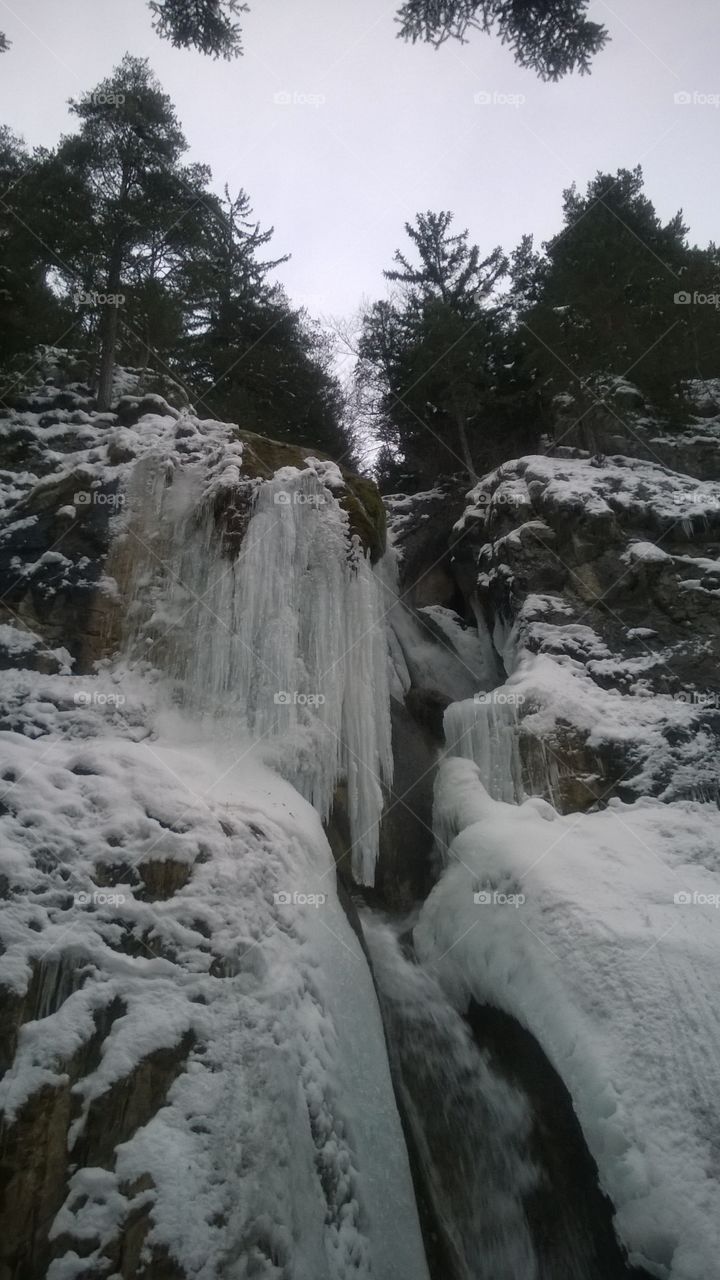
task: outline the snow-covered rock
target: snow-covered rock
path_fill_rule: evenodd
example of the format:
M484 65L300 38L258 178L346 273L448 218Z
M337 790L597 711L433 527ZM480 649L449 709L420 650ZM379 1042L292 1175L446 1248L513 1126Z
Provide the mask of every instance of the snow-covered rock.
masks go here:
M436 783L436 822L447 847L447 870L425 905L413 935L418 953L462 1009L470 998L506 1011L532 1032L569 1089L603 1187L615 1206L617 1230L634 1263L667 1280L705 1280L716 1273L720 1239L716 1209L720 1195L720 1176L715 1156L720 1138L716 1108L720 1027L717 992L720 981L720 863L717 852L717 810L715 804L612 801L603 812L562 817L546 802L531 798L517 806L489 798L476 765L466 759L447 759Z
M364 951L338 898L336 862L322 827L340 788L348 799L349 841L341 855L360 881L373 881L379 816L392 770L383 591L372 563L381 553L385 535L369 485L322 459L144 395L134 375L117 383L118 413L97 414L77 386L47 383L0 419L4 469L0 474L2 589L0 708L0 1011L3 1027L0 1152L5 1199L0 1270L64 1280L148 1272L208 1280L228 1268L239 1278L291 1275L300 1280L427 1276L423 1244L377 1002Z

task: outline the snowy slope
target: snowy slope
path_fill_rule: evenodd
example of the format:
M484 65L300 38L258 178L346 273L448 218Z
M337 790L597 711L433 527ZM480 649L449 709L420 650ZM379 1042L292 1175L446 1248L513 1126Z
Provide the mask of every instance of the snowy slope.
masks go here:
M42 1085L60 1085L67 1061L93 1030L93 1015L119 998L124 1012L113 1023L97 1067L73 1086L80 1110L69 1137L71 1151L115 1084L129 1078L148 1055L191 1038L181 1071L159 1111L118 1147L114 1169L79 1167L52 1235L88 1242L96 1259L139 1203L149 1205L152 1221L147 1248L167 1250L190 1277L214 1277L222 1257L232 1259L235 1276L275 1276L279 1264L300 1280L343 1280L349 1276L422 1278L426 1273L407 1160L387 1067L382 1028L366 960L336 898L334 864L316 812L295 790L260 763L249 739L232 757L199 742L189 721L160 712L154 737L134 726L144 688L139 680L120 708L106 699L119 687L109 680L16 673L8 691L26 706L17 726L25 729L41 707L48 732L36 738L5 730L0 736L0 774L4 778L3 865L12 896L2 915L2 982L21 994L34 970L42 970L48 997L39 996L39 1016L21 1028L15 1062L0 1085L0 1101L11 1119ZM166 898L153 893L158 865L187 868L188 881ZM49 1269L51 1280L83 1275L87 1264L70 1248ZM149 1173L152 1183L134 1196L128 1189ZM151 710L151 691L145 689L144 723Z
M720 1088L720 863L717 840L719 698L717 678L720 486L642 459L559 450L556 455L521 458L504 464L474 486L450 542L455 585L487 634L502 672L452 703L443 716L447 752L436 779L433 827L444 872L422 909L414 933L416 953L461 1010L472 997L516 1017L536 1038L567 1086L631 1261L664 1280L713 1280L720 1275L720 1131L715 1104ZM395 501L406 539L422 540L419 523L424 507Z
M53 1280L80 1280L95 1263L99 1272L134 1273L133 1248L162 1273L304 1280L424 1280L427 1270L404 1142L389 1075L383 1031L367 961L336 894L336 866L322 827L339 782L346 785L357 879L372 880L383 782L392 776L381 586L340 498L346 483L335 465L309 456L277 469L246 466L246 445L233 426L204 420L152 396L122 414L97 415L79 393L47 387L0 423L6 458L25 462L0 474L4 571L0 697L0 1009L7 1024L7 1071L0 1083L7 1138L39 1153L35 1160L7 1160L9 1208L0 1267L30 1266ZM95 627L98 596L113 604ZM72 623L70 651L57 641Z
M545 801L531 798L518 807L490 799L480 781L477 766L465 759L447 759L436 783L436 822L450 842L447 870L425 905L414 934L417 950L461 1007L470 995L508 1011L533 1033L568 1086L603 1185L617 1211L616 1226L634 1261L671 1280L707 1280L716 1275L720 1244L717 1209L720 1200L720 1133L716 1105L720 1051L720 913L720 860L717 849L717 807L688 802L669 805L647 799L628 806L614 800L602 813L560 816Z

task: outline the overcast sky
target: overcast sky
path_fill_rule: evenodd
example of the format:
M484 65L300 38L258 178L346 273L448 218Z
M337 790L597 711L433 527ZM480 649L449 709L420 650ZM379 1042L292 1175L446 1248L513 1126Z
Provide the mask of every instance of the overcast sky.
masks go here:
M506 48L478 33L464 46L451 42L438 51L395 39L393 0L253 0L243 21L245 57L228 64L174 49L153 34L146 0L0 0L0 24L14 44L0 59L0 120L24 135L27 143L52 145L69 124L66 99L93 87L129 51L147 58L174 102L190 145L189 158L210 163L217 186L246 187L262 224L276 226L275 252L293 254L280 273L293 299L320 315L351 314L363 298L383 293L382 271L403 239L403 223L421 209L450 208L484 250L500 242L507 251L529 230L541 241L560 228L562 190L574 180L583 186L596 170L643 165L648 193L665 219L682 206L693 240L703 245L717 237L719 107L706 100L720 94L718 0L617 0L592 3L591 16L609 27L614 41L596 60L592 75L547 86L516 66ZM676 104L676 93L696 99Z

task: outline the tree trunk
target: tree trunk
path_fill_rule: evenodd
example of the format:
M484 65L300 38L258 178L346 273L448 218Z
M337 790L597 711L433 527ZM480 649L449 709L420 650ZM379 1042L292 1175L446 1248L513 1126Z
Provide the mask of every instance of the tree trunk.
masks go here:
M118 308L116 304L105 304L102 327L102 341L98 380L97 407L98 411L106 411L111 408L112 398L112 385L115 362L115 354L118 324Z
M461 455L469 476L472 485L476 484L478 480L478 476L475 467L469 445L465 416L454 397L454 409Z
M111 253L107 276L107 294L115 300L104 304L101 328L101 350L98 379L97 409L103 412L111 409L112 397L112 387L118 326L118 299L121 281L122 259L122 244L118 239Z

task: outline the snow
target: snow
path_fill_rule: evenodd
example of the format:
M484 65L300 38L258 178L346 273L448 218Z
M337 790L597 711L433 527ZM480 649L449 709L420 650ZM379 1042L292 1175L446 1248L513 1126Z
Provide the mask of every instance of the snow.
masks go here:
M204 723L211 737L246 733L267 744L266 756L327 819L339 781L347 782L353 876L359 883L373 884L384 788L393 778L382 585L356 537L350 537L348 518L334 491L342 477L337 467L311 459L307 468L286 467L239 498L251 509L241 546L234 548L218 514L226 503L232 521L242 459L230 431L214 423L210 443L198 423L194 436L185 418L179 458L177 439L172 431L165 447L147 455L132 476L123 513L125 527L115 547L119 557L129 550L132 560L128 645L138 661L153 658L169 678L170 693Z
M539 516L546 510L569 517L610 521L615 516L627 522L634 522L662 532L681 522L689 536L696 525L720 524L719 498L720 488L717 482L700 481L651 462L620 456L602 458L531 455L505 463L482 479L468 494L468 506L454 529L459 535L478 519L497 519L506 505L531 505Z
M720 862L717 851L715 805L641 800L630 806L614 800L604 812L560 817L549 804L534 798L514 806L489 798L473 762L448 758L436 783L436 821L451 844L446 871L424 906L414 936L417 951L461 1007L471 995L508 1011L533 1033L568 1086L604 1188L616 1208L616 1228L635 1263L668 1280L706 1280L715 1273L720 1244L717 1210L720 1178L716 1154L720 1137L716 1106L720 1024L716 995L720 978Z
M663 549L648 541L637 540L632 542L622 557L624 563L633 563L640 561L651 563L672 563L672 558Z
M115 1171L80 1169L53 1232L109 1239L130 1208L122 1187L149 1172L153 1180L151 1245L166 1248L190 1276L209 1280L226 1254L243 1258L248 1273L268 1242L304 1280L392 1274L411 1280L427 1275L404 1145L390 1082L379 1013L365 957L336 897L334 862L315 809L263 762L250 739L234 757L203 740L188 717L152 706L153 688L126 681L126 699L108 720L97 697L75 707L72 690L80 687L97 695L118 687L107 677L60 677L11 672L17 683L34 683L56 732L33 739L17 732L0 733L0 769L8 812L0 819L4 869L12 891L1 921L3 982L23 992L33 966L45 966L47 983L56 983L55 958L75 975L58 1010L22 1026L15 1063L0 1085L0 1099L10 1117L41 1084L61 1082L63 1064L94 1031L93 1014L119 996L124 1009L107 1034L99 1062L73 1089L80 1106L69 1136L72 1150L89 1109L156 1048L177 1045L190 1032L196 1044L160 1110L119 1149ZM138 879L146 865L160 859L192 868L190 881L167 900L149 901ZM143 691L156 733L135 742L133 722L123 720ZM82 1274L68 1253L50 1269L51 1280ZM119 866L118 882L103 891L100 870Z
M22 432L41 459L43 473L4 474L5 535L35 526L24 504L54 499L72 481L95 495L119 494L112 553L95 590L131 601L122 655L90 675L71 675L72 656L12 627L0 626L0 644L14 666L39 659L59 674L7 670L0 707L0 867L9 891L0 925L2 983L15 995L36 992L35 1016L21 1027L15 1063L0 1084L0 1101L11 1118L43 1084L57 1085L114 998L123 1002L98 1059L72 1086L71 1158L91 1113L157 1049L175 1049L181 1069L158 1110L119 1147L114 1169L77 1168L51 1234L80 1243L50 1265L49 1280L80 1280L132 1212L150 1205L149 1247L167 1251L191 1280L211 1280L231 1257L238 1279L425 1280L427 1273L402 1131L390 1082L383 1029L366 957L337 898L335 862L322 829L338 786L346 785L355 880L372 885L384 789L392 782L389 700L417 687L446 702L447 754L437 776L434 828L444 870L414 929L418 956L434 975L403 963L394 937L369 929L388 993L421 1028L424 1017L454 1045L464 1040L455 1012L473 995L512 1014L535 1035L568 1087L631 1257L663 1280L710 1280L718 1252L717 1092L720 867L716 807L673 797L719 786L711 736L698 729L705 703L648 694L644 676L661 654L619 659L559 596L530 595L514 627L498 622L493 639L510 675L505 685L480 612L473 627L439 605L411 612L398 599L394 548L375 571L349 528L336 464L310 457L262 482L243 472L244 448L233 427L172 410L158 397L135 429L78 408L47 429L34 411L0 423L0 439ZM483 521L498 535L484 559L517 552L550 510L568 521L617 519L655 537L681 520L686 533L718 523L718 488L647 462L563 456L507 463L473 489L458 531ZM525 795L521 735L540 743L552 798L552 744L570 729L591 750L627 750L635 802L562 818L544 798ZM91 567L53 549L16 569L56 590ZM417 498L389 502L397 539L413 531ZM509 1123L527 1124L508 1092L484 1082ZM666 554L646 537L630 541L632 561L660 562ZM158 863L176 874L175 892L154 898L149 888ZM716 560L674 556L712 577ZM448 499L440 489L419 496L430 509Z
M451 496L449 490L438 487L411 495L396 494L383 496L384 505L386 510L388 531L394 545L398 562L402 563L405 557L405 540L410 537L419 524L433 518L434 512L445 507Z
M486 628L466 625L454 611L440 606L426 606L413 611L399 595L398 574L399 558L396 553L394 536L391 532L386 553L380 571L384 595L384 612L389 632L391 684L393 695L401 700L412 685L447 703L468 696L495 680L495 665Z
M336 465L312 458L263 482L246 477L235 427L172 412L159 402L134 428L119 427L113 415L68 415L52 428L40 427L40 412L26 412L0 424L0 436L25 432L43 472L14 474L0 488L16 529L24 504L75 488L121 495L112 516L113 546L93 589L133 603L122 652L90 674L73 675L66 650L42 651L64 675L16 669L3 672L0 711L0 870L9 883L0 925L0 982L19 997L33 993L12 1066L0 1084L0 1102L11 1119L43 1084L65 1083L68 1060L94 1035L97 1016L118 998L122 1007L103 1039L102 1053L72 1085L71 1158L90 1115L159 1048L177 1052L179 1072L157 1110L117 1149L114 1169L77 1167L51 1234L74 1242L50 1267L49 1280L80 1280L135 1209L150 1205L149 1249L165 1250L191 1280L212 1280L232 1257L237 1277L275 1277L279 1267L299 1280L428 1279L404 1140L390 1079L383 1030L367 960L337 898L335 861L322 828L338 784L346 783L356 879L372 883L383 789L392 775L383 592L340 502L342 475ZM69 561L65 549L18 560L17 572L88 575L88 560ZM0 642L17 666L37 656L40 639L3 625ZM175 890L159 897L151 884L163 867Z
M512 691L495 691L483 698L455 702L448 707L444 719L444 732L447 754L472 760L477 764L484 784L493 797L511 802L524 797L522 769L519 748L520 708L524 700L524 694L516 694ZM446 850L447 841L443 841L442 848Z

